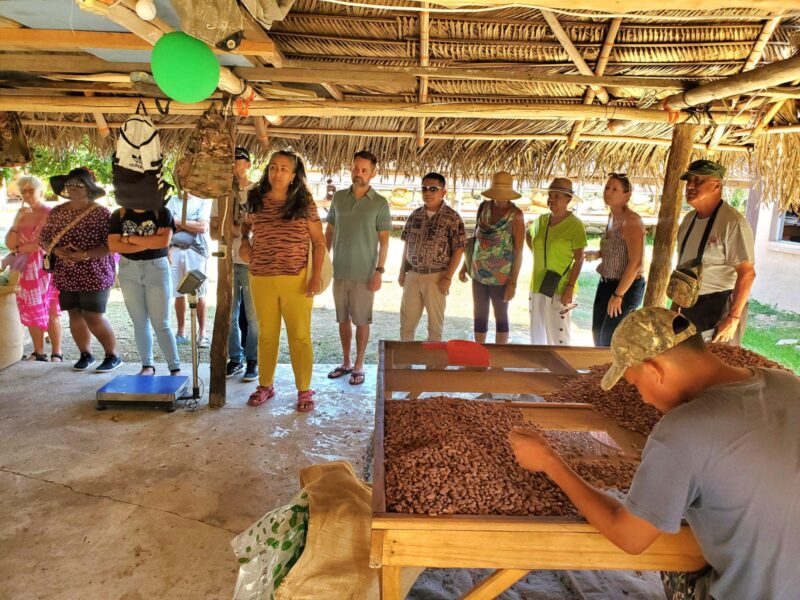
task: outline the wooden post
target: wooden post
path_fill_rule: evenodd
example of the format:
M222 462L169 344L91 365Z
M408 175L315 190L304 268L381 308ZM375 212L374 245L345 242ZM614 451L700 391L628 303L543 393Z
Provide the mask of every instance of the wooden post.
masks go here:
M672 140L662 192L652 258L644 301L644 306L663 306L667 284L672 267L672 261L675 245L683 196L681 182L678 177L686 170L689 163L698 126L691 124L679 124L674 127Z
M232 237L234 209L237 200L236 195L237 186L234 182L234 188L228 196L218 199L218 213L221 217L220 245L224 245L228 248L224 255L217 253L218 266L217 299L210 356L210 376L209 405L213 408L220 408L226 404L226 367L229 331L231 324L233 285Z

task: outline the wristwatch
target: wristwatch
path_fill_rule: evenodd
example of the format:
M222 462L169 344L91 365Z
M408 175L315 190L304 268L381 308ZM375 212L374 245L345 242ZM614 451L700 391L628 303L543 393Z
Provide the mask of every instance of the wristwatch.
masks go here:
M375 271L381 274L384 274L385 272L385 268L379 266L375 268Z

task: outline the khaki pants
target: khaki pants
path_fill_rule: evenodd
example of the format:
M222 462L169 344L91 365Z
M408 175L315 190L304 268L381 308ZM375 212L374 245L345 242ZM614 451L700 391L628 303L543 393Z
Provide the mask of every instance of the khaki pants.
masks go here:
M439 289L437 283L444 273L420 274L413 271L408 271L405 278L401 303L400 318L400 333L401 341L414 341L415 331L424 310L428 313L428 341L441 341L446 303L446 297Z

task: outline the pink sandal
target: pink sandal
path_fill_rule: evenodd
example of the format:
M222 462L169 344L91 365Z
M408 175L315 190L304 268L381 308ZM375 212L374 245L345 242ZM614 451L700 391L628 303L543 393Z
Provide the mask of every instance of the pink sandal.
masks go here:
M265 403L273 397L275 396L274 385L266 386L262 386L258 385L256 389L250 396L247 402L248 406L259 406Z
M307 391L298 392L297 409L298 412L308 412L312 411L315 407L315 403L312 397L315 393L314 390L305 390Z

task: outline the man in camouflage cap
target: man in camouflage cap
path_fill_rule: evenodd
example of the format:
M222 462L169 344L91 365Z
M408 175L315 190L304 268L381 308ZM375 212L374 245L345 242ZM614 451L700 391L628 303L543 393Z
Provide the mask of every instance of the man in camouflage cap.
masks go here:
M622 503L584 481L535 430L514 429L508 437L520 466L531 471L541 471L554 481L593 525L619 548L631 553L644 552L663 532L676 533L686 518L711 569L691 574L663 573L668 598L710 598L730 600L761 598L787 600L796 598L800 580L797 558L800 552L800 438L800 379L788 371L759 368L738 368L726 364L708 350L693 324L681 315L661 307L649 307L630 313L615 331L611 344L612 364L601 382L606 391L623 377L637 388L643 400L665 414L649 436L628 495Z
M722 188L726 170L720 163L708 160L698 160L691 163L680 179L686 181L686 199L693 209L684 218L680 225L677 237L678 249L678 265L699 258L702 264L702 279L697 302L694 306L682 308L681 313L694 323L707 340L740 344L746 316L747 303L755 276L754 261L754 239L752 229L740 212L722 200ZM708 228L704 249L699 248Z

